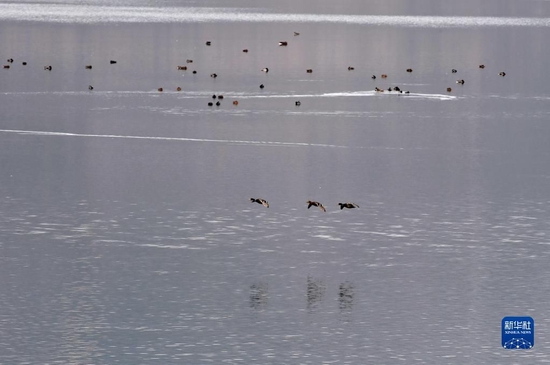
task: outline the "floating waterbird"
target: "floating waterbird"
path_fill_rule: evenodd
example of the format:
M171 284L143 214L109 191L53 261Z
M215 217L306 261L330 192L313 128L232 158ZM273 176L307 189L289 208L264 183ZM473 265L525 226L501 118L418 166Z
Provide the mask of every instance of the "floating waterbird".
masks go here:
M354 67L350 66L348 67L348 71L354 70Z
M210 46L211 45L211 41L207 41L206 44L208 46Z
M86 64L85 69L92 69L92 65L87 65Z
M270 71L269 70L266 66L266 68L263 68L261 71L266 73Z
M503 76L503 77L507 74L504 72L499 72L499 76Z
M409 67L406 71L406 72L411 73L414 71L410 68Z
M295 104L296 106L300 106L301 104L301 102L300 101L296 101Z
M93 90L94 89L92 85L89 85L88 88L89 90Z
M307 73L311 73L314 71L311 69L307 69L306 71Z
M457 70L456 69L452 69L451 72L453 73L457 73Z
M462 79L458 80L457 79L456 83L459 84L463 85L464 84L464 80Z
M177 69L180 70L187 70L187 66L183 66L179 65L178 67L177 65Z
M288 42L286 41L280 41L279 44L279 46L287 46L288 44Z
M264 88L264 84L262 84L259 86L262 90Z
M484 69L486 67L484 66L486 65L483 64L479 65L479 67L480 69Z

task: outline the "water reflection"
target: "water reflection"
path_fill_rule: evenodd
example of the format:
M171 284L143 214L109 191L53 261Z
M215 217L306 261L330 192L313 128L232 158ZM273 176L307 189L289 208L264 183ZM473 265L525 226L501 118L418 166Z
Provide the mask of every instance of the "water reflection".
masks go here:
M349 282L344 282L339 285L339 291L338 295L339 307L340 312L343 313L349 312L352 310L354 297L354 286Z
M313 311L318 308L319 304L323 299L326 288L325 283L321 279L317 279L309 276L307 278L307 307L308 311Z
M250 286L250 307L255 310L262 310L266 308L268 303L268 284L262 281L255 283Z

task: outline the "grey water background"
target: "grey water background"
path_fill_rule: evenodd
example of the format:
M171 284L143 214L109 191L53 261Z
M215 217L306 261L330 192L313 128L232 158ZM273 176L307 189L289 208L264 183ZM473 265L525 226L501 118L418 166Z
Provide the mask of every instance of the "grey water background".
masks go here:
M0 364L397 364L529 364L550 362L549 316L550 118L548 77L550 26L548 1L274 1L92 1L0 1L0 60L15 59L10 68L0 70ZM503 350L500 343L502 317L525 314L535 319L535 347L528 351ZM411 94L375 93L374 87L398 86ZM354 201L360 209L339 211L337 202ZM328 212L307 208L306 200L320 200ZM223 94L222 106L207 107L212 94ZM268 209L248 200L258 196L271 202Z

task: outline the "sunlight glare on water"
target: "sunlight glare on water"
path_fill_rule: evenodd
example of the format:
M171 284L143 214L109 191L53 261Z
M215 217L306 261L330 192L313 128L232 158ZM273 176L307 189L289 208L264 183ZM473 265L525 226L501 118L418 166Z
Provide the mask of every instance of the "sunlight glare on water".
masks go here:
M188 23L203 22L246 22L267 23L274 22L297 23L339 23L343 24L441 28L454 27L550 27L550 18L477 17L427 16L403 16L327 14L288 14L265 12L258 12L245 8L237 9L232 8L144 7L44 4L0 4L0 19L66 23L104 23L108 22L149 23L177 23L184 22Z

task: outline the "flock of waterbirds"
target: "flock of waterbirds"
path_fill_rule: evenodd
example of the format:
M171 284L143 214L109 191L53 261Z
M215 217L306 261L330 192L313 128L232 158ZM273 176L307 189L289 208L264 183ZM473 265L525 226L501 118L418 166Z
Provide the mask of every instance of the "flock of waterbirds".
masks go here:
M317 201L313 201L309 200L306 203L308 204L307 208L316 207L320 209L321 211L326 212L326 209L323 204ZM345 202L347 203L338 203L339 207L340 205L340 210L344 209L345 208L350 209L359 208L359 205L349 202ZM265 199L259 198L250 198L250 202L260 204L267 208L269 208L269 204Z
M387 88L374 87L374 92L379 93L408 94L411 92L402 90L399 86L391 86ZM212 95L212 99L217 99L216 103L210 101L206 104L211 107L216 106L221 106L221 101L225 97L222 95L216 95ZM9 58L3 68L9 70L14 62L14 58ZM176 69L179 71L188 71L188 65L177 65ZM280 47L284 47L288 46L288 41L279 41L278 44ZM465 85L465 79L459 79L455 82L460 85ZM49 65L44 66L44 70L48 71L52 71L53 67ZM347 71L355 71L355 66L348 66ZM266 67L259 71L266 73L269 73L269 68ZM388 79L388 74L381 74L379 78ZM306 73L312 74L314 70L310 68L306 69ZM506 76L506 72L502 71L497 74L502 77ZM214 72L210 74L210 77L217 78L218 74ZM93 69L92 65L85 65L85 69L89 70ZM232 104L236 106L240 104L238 100L233 100ZM212 47L212 41L207 41L205 46ZM297 106L301 106L301 101L298 100L293 103ZM413 68L407 68L406 73L413 73ZM164 87L158 87L157 92L164 92ZM193 59L187 59L185 63L189 64L193 63ZM93 91L95 86L89 85L88 90ZM452 68L451 73L455 74L459 70ZM117 60L110 60L110 64L117 64ZM371 77L372 81L377 79L377 75L372 75ZM480 63L479 68L481 69L485 69L485 65ZM263 83L259 85L260 90L266 87ZM446 91L450 93L453 89L447 86ZM182 91L182 87L178 86L175 91ZM242 53L248 53L249 49L243 49ZM293 36L298 36L301 34L295 31ZM26 66L28 62L24 61L20 64ZM196 75L197 71L193 69L192 74Z

